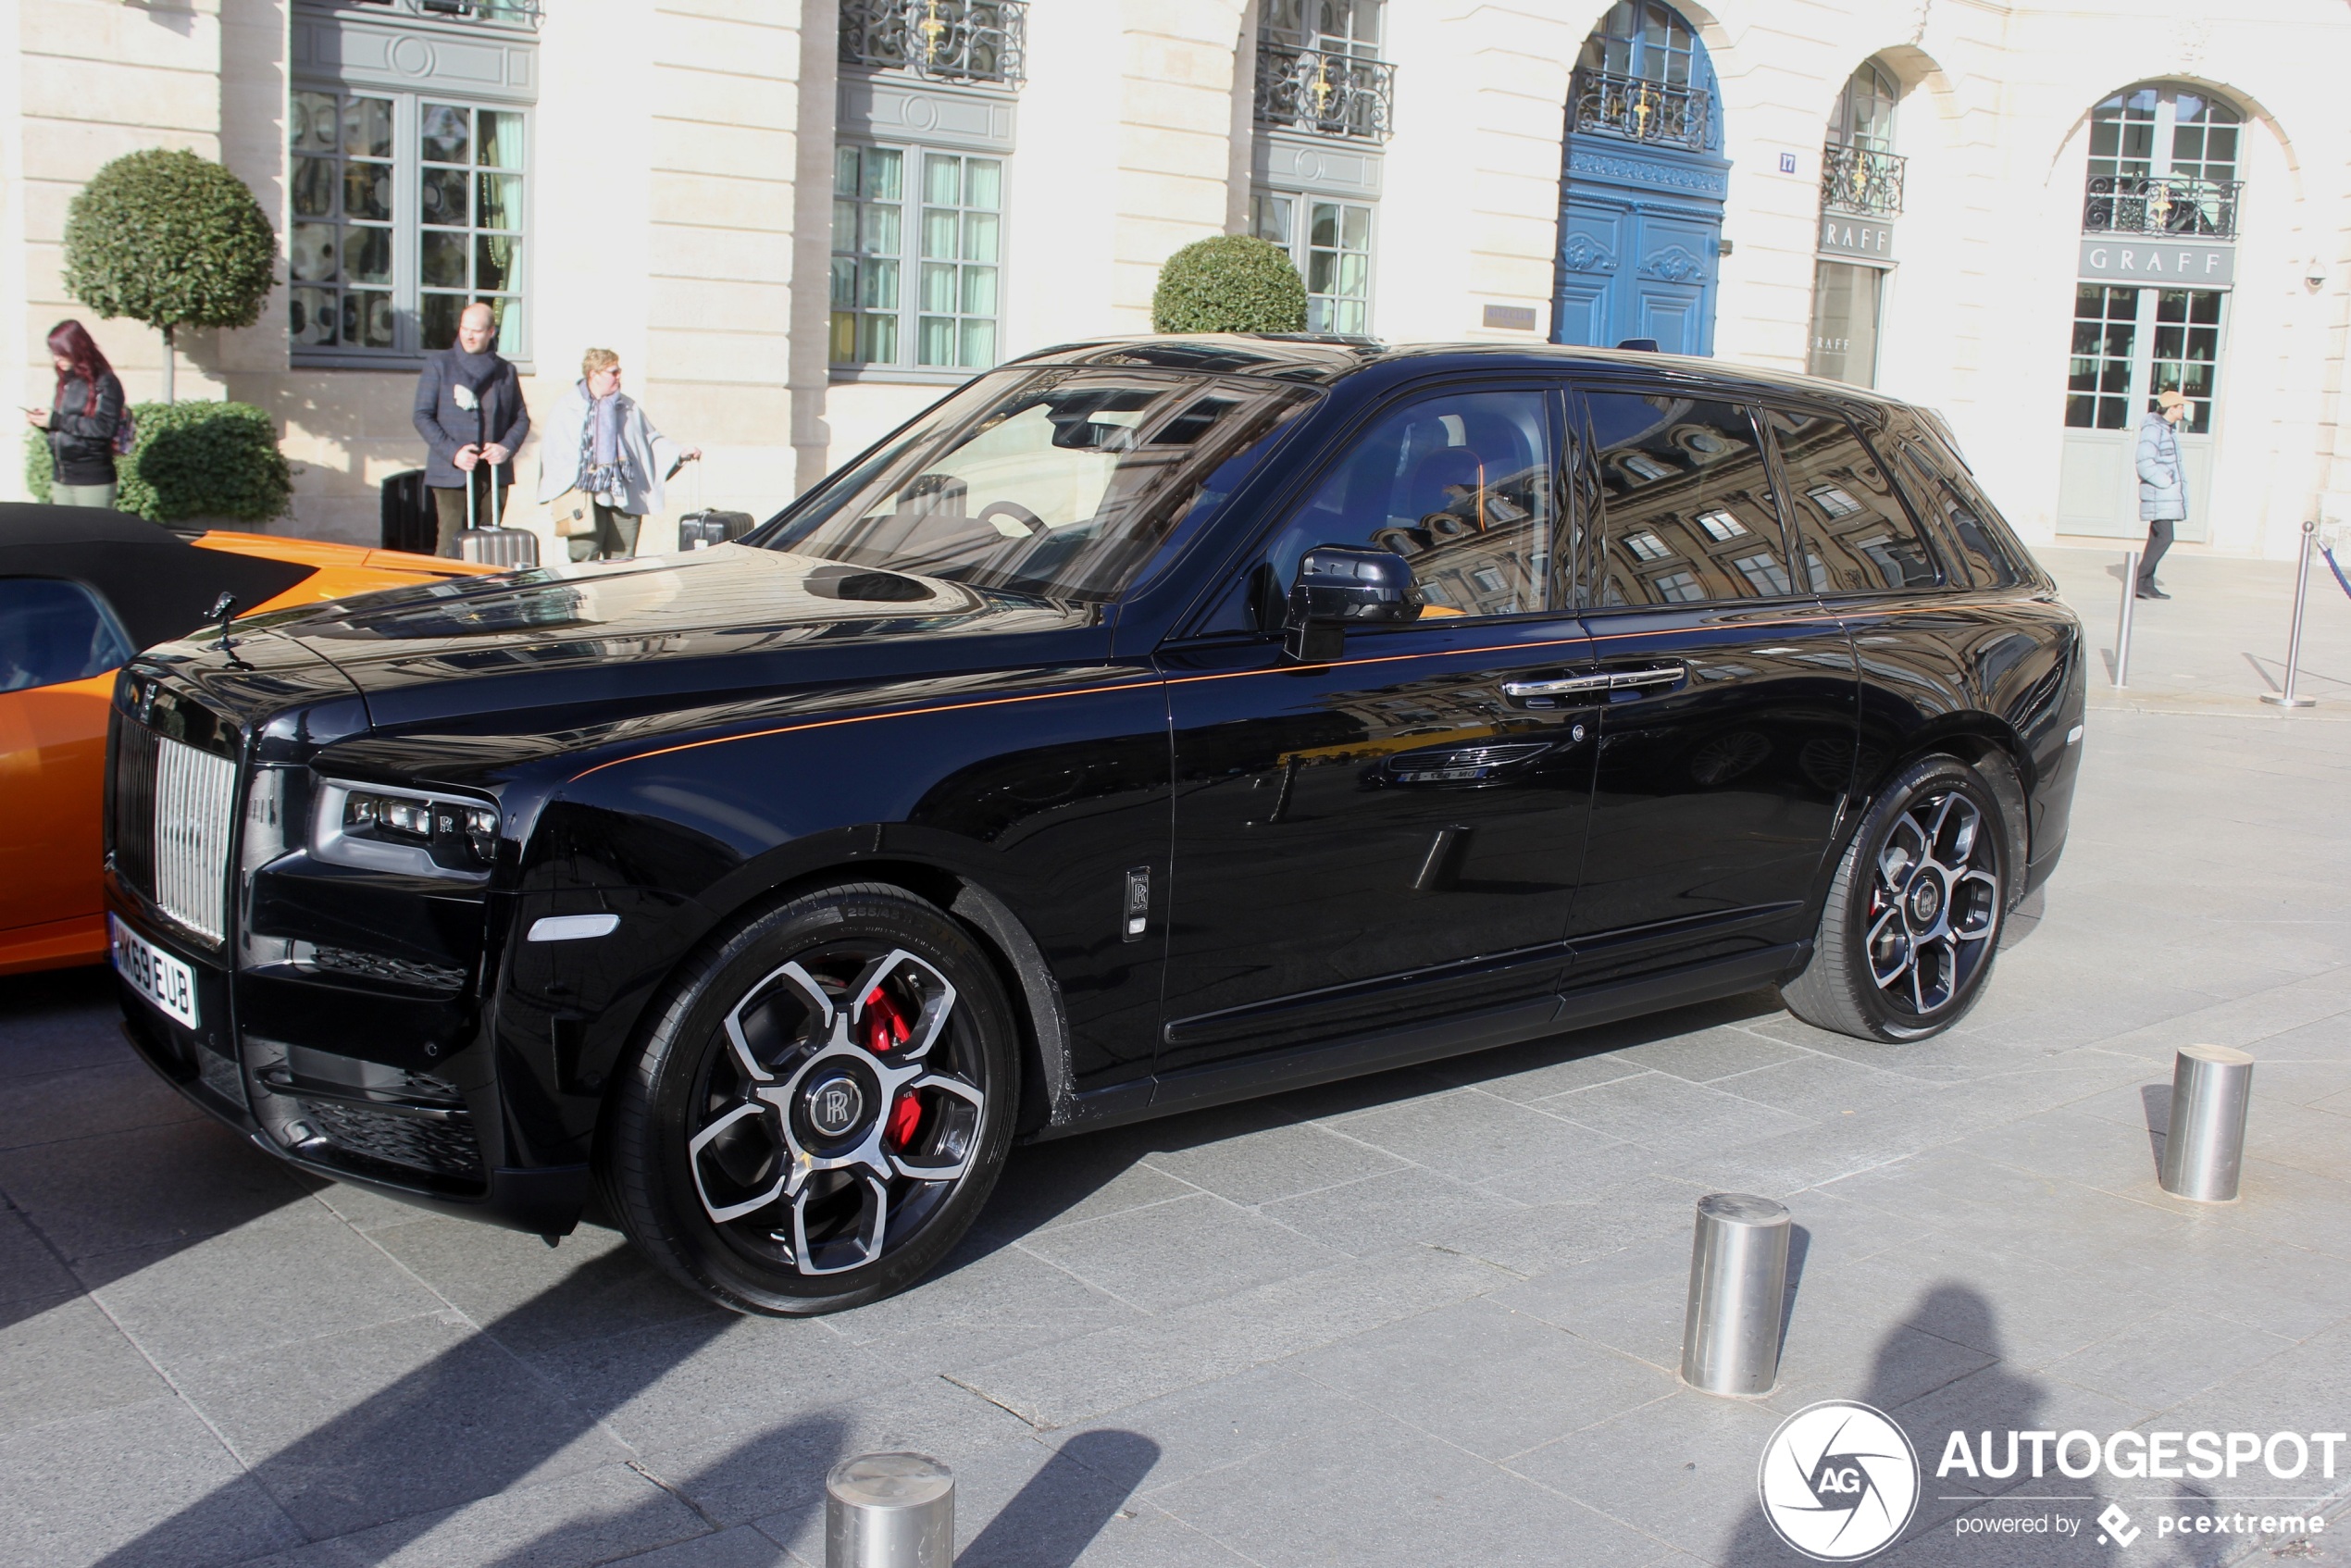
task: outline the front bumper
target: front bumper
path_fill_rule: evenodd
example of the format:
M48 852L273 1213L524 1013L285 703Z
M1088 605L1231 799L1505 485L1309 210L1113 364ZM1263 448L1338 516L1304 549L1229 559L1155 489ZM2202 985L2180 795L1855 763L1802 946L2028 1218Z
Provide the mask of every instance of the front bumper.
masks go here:
M198 1023L193 1029L164 1013L118 976L115 979L127 1038L146 1063L186 1097L274 1157L320 1177L358 1185L428 1210L541 1235L568 1234L577 1224L591 1191L586 1164L511 1168L499 1163L502 1122L494 1083L459 1092L440 1082L378 1071L362 1081L337 1081L339 1058L246 1034L238 1028L230 974L145 916L136 899L110 887L111 912L140 937L188 964L193 973Z

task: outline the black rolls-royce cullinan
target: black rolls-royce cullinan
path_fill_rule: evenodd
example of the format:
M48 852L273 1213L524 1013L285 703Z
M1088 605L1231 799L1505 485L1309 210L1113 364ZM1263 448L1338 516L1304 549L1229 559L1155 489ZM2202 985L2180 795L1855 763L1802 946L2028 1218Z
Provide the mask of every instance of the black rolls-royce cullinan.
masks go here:
M2086 674L2081 631L1931 414L1844 386L1636 352L1209 336L1095 342L1047 352L976 378L732 546L434 584L247 620L135 659L115 689L106 834L114 956L131 1035L153 1066L264 1148L308 1170L552 1238L594 1203L678 1281L735 1310L801 1314L864 1301L918 1279L975 1218L1012 1146L1776 984L1799 1017L1866 1039L1904 1042L1947 1028L1983 992L2006 915L2058 860L2076 775Z

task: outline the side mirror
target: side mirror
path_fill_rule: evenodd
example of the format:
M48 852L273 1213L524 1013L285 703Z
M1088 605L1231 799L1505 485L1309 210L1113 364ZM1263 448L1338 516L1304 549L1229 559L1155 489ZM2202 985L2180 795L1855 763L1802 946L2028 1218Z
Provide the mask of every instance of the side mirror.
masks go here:
M1409 622L1419 617L1423 604L1411 565L1399 554L1325 544L1305 554L1287 600L1284 649L1287 657L1298 663L1327 663L1342 656L1346 626Z

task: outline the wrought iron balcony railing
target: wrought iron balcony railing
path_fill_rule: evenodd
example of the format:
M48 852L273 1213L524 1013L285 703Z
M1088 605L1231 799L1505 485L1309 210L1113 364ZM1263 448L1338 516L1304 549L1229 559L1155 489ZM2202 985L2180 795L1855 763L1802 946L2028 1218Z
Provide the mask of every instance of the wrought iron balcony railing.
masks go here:
M1392 132L1395 67L1377 59L1303 48L1261 35L1256 55L1255 113L1260 123L1285 129L1371 141L1385 141Z
M1587 71L1579 73L1575 81L1574 129L1578 132L1616 136L1641 143L1679 145L1702 152L1708 141L1711 96L1705 89L1609 73Z
M1025 75L1026 0L840 0L840 59L846 64L908 70L927 80L1020 84Z
M540 0L329 0L358 10L392 12L396 15L537 30L543 17Z
M1902 212L1907 159L1903 156L1865 147L1830 143L1824 146L1822 180L1822 209L1874 218L1894 218Z
M2244 181L2166 176L2094 176L2087 180L2084 221L2084 231L2147 234L2219 239L2235 237Z

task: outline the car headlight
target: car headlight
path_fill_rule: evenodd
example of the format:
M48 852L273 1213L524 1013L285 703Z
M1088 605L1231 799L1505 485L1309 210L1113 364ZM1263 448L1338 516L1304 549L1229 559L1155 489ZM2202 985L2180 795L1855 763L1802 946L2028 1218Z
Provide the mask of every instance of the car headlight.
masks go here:
M322 860L370 868L429 875L486 876L494 864L503 818L496 806L475 800L327 780L320 790L311 852Z

